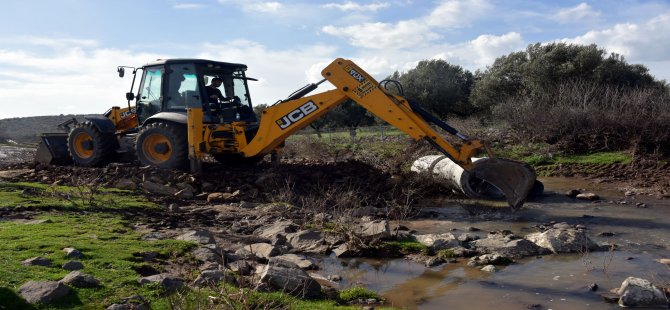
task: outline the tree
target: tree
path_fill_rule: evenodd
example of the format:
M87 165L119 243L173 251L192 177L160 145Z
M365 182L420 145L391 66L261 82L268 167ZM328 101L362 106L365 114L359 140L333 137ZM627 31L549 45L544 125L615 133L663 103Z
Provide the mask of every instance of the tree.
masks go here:
M268 106L267 104L258 104L253 107L253 110L259 120L260 120L262 115L262 111L269 107Z
M424 108L440 117L445 117L450 114L465 116L474 112L473 106L469 102L469 97L471 88L474 82L474 77L472 73L459 66L450 64L443 60L438 59L436 60L421 60L416 67L404 73L395 72L390 78L397 80L402 84L405 92L405 96L423 106Z
M529 45L525 51L514 52L496 59L492 65L483 72L477 72L476 82L472 91L471 103L479 109L488 110L500 103L520 94L533 94L542 93L562 83L579 80L607 86L642 87L664 87L664 83L655 81L645 66L636 64L628 64L622 56L614 53L607 55L606 51L598 48L595 44L587 45L581 45L561 43L542 44L538 43Z
M347 100L328 113L331 124L335 127L344 127L349 128L352 139L355 137L355 129L361 126L370 125L374 123L374 118L365 108L353 101Z

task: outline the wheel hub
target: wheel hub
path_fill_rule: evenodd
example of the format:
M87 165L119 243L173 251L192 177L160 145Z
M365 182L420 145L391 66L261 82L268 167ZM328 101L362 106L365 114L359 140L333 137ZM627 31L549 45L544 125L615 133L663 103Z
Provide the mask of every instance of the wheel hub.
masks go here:
M167 143L157 143L154 148L154 151L157 153L164 155L168 153L169 151L169 147Z

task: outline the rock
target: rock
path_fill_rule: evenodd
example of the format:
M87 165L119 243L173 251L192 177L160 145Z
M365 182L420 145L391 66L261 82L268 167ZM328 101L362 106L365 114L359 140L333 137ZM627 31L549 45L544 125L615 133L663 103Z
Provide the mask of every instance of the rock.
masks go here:
M216 285L221 282L231 283L235 283L235 277L229 271L219 270L205 270L194 280L193 284L197 286L204 286L206 285L211 286Z
M166 291L174 291L181 288L183 285L183 280L170 274L164 273L140 278L138 281L140 284L155 283L160 283Z
M68 247L61 249L66 253L66 257L71 258L81 258L84 256L82 252L74 248Z
M303 252L320 254L324 254L329 251L329 247L326 243L320 232L316 230L309 229L307 230L303 230L295 233L291 233L286 236L288 242L292 248L299 250Z
M296 232L299 226L295 224L289 220L284 221L278 221L270 225L263 226L255 230L254 234L261 237L270 239L280 234L285 235Z
M470 257L478 254L477 251L470 249L465 248L461 246L457 247L456 247L449 249L453 257Z
M130 297L125 298L122 300L122 304L113 304L108 307L107 310L150 310L150 306L148 301L140 295L135 295Z
M476 257L472 257L468 262L467 265L471 267L491 265L506 265L510 264L514 262L511 258L498 254L485 254Z
M461 246L461 242L451 233L443 233L441 234L434 234L414 235L417 241L422 244L435 250L447 249L459 246Z
M605 302L612 303L616 303L618 302L620 298L618 294L610 292L602 292L598 294L603 298L603 299Z
M178 191L177 189L157 183L149 181L145 181L141 183L141 187L146 191L150 193L160 195L171 196L175 195Z
M470 232L474 232L481 231L481 229L475 227L469 226L471 227L467 227L465 230Z
M192 199L195 195L193 191L188 189L182 189L177 192L173 195L176 197L184 199Z
M71 260L62 265L62 269L69 270L69 271L80 270L84 268L83 264L81 262L73 260Z
M265 283L278 290L303 298L318 298L321 294L321 285L295 264L284 260L271 258L268 263L264 268L260 275L260 282Z
M173 213L177 213L181 211L181 209L179 205L175 204L170 204L168 207L168 211Z
M137 182L131 179L119 179L114 183L113 187L120 189L129 190L136 190L137 188Z
M491 234L486 238L477 240L470 242L471 247L474 247L477 252L484 253L497 253L506 256L518 258L522 257L539 255L548 252L535 244L525 239L522 239L512 234Z
M581 194L581 191L576 189L573 189L566 192L565 191L565 196L569 197L574 198L578 195Z
M27 266L50 266L52 265L52 261L50 259L41 257L34 257L25 260L21 262L22 265Z
M657 259L656 261L662 264L668 265L670 268L670 259L663 258L661 259Z
M601 232L596 236L603 237L611 237L617 235L613 232Z
M384 220L376 220L374 221L370 221L364 222L360 224L356 233L360 236L366 239L384 239L390 237L390 229L388 223L388 221Z
M329 280L334 282L338 282L342 280L342 277L339 275L329 275L328 278Z
M581 193L575 196L575 198L582 200L591 200L589 201L599 200L600 198L599 196L593 193Z
M258 257L268 259L271 257L281 254L281 251L276 247L270 244L266 243L257 243L244 246L244 250L248 251L254 254Z
M350 257L353 253L350 249L348 245L349 244L344 243L346 244L341 244L341 245L334 249L333 248L333 253L334 253L336 257Z
M215 184L209 182L203 181L201 185L201 188L203 192L211 192L215 190L216 190L216 185L213 185Z
M496 267L493 265L487 265L483 267L479 270L486 272L493 273L497 271Z
M184 182L180 182L176 184L176 187L181 190L187 190L191 192L192 193L196 193L197 191L195 187L188 183Z
M632 277L627 277L623 282L617 293L620 297L618 302L621 307L649 307L668 308L668 299L662 291L650 282L644 279Z
M48 304L66 296L70 293L70 288L62 283L54 281L28 281L19 288L19 293L23 299L32 304L40 303L44 304Z
M437 257L429 257L425 262L425 266L430 268L431 267L437 266L445 263L445 261L443 258Z
M222 263L223 261L221 254L214 252L216 251L206 247L201 247L192 251L192 253L193 257L199 261L204 262L204 263L209 262Z
M463 233L458 236L457 239L459 241L462 243L464 243L480 239L480 237L474 234L467 233Z
M160 232L152 232L144 234L139 238L142 240L148 241L152 241L161 240L166 238L164 234Z
M100 285L100 281L92 276L87 274L85 274L79 271L72 271L61 280L59 281L65 284L77 287L86 288L97 287Z
M592 283L588 285L587 288L589 291L593 291L594 292L598 290L599 286L598 287L597 283Z
M569 228L571 229L559 229L553 228L541 233L535 233L527 235L526 238L538 246L549 250L554 253L566 253L579 252L587 250L595 250L600 247L588 237L585 231Z
M291 262L295 264L302 269L307 270L311 270L318 269L317 265L311 260L309 258L302 255L290 254L285 254L281 255L274 258L284 260Z
M36 219L38 220L33 220L25 222L24 224L29 225L34 225L45 224L52 223L54 222L50 219Z
M637 194L634 191L630 190L626 191L624 193L625 196L633 196Z
M211 244L215 242L213 235L208 231L202 230L198 231L190 231L181 235L177 236L175 239L179 240L188 241L194 242L202 244Z
M218 192L209 194L207 197L207 201L211 203L229 202L230 201L234 200L240 195L240 191L236 190L235 192L231 193L222 193Z
M242 276L246 276L251 275L254 269L253 265L249 262L245 260L240 260L231 263L228 265L229 269L237 274Z

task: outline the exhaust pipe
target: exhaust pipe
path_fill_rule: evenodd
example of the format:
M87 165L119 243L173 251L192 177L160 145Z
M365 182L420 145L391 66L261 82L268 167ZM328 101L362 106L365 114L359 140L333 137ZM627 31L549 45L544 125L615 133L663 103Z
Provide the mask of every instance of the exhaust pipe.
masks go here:
M418 173L429 172L433 175L446 180L448 184L468 197L479 199L505 199L513 210L519 209L523 204L528 196L541 195L543 188L542 183L536 180L536 176L533 168L524 163L498 158L472 158L474 169L467 171L444 155L432 155L419 158L412 165L411 170Z

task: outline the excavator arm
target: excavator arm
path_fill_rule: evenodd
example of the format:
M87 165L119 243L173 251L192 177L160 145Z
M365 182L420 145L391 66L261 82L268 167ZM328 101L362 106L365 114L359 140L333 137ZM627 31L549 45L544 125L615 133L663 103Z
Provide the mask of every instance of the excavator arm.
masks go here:
M497 187L504 193L509 204L514 209L520 208L535 182L535 172L527 165L504 159L489 160L486 165L475 165L471 158L480 150L486 146L478 140L472 140L424 110L416 104L401 96L390 94L383 89L376 80L350 60L337 58L321 72L324 78L336 87L336 89L309 96L300 97L271 106L263 111L257 134L241 151L247 157L268 154L278 147L290 136L346 100L353 100L381 119L417 140L422 139L426 140L438 150L475 176ZM430 126L429 122L460 138L463 142L460 148L451 144Z

